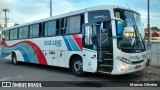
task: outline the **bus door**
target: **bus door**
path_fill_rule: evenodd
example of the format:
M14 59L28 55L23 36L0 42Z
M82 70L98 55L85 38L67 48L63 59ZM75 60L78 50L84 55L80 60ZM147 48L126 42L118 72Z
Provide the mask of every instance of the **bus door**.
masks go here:
M97 49L97 41L96 43L97 38L96 40L97 36L96 33L97 33L96 29L96 25L94 24L86 24L84 25L83 38L83 47L87 49L94 50L96 51Z
M111 72L112 70L112 68L111 68L113 65L113 58L112 49L113 45L112 42L112 38L110 37L112 33L112 31L109 25L111 23L105 22L107 21L103 21L101 22L97 22L94 24L87 24L84 26L83 37L83 47L87 49L89 51L91 51L87 53L90 55L85 56L86 59L96 56L96 60L97 70L104 71ZM94 52L95 51L96 53L96 55L91 52ZM87 62L89 63L93 63L93 61L89 61L91 62ZM110 66L111 67L107 67L107 66ZM109 70L107 69L109 68Z
M103 22L98 22L96 23L97 37L98 41L97 39L97 45L98 59L100 62L102 61L104 57L102 55L103 53L107 53L112 52L112 44L110 44L112 39L109 37L110 32L111 34L111 29L110 31L107 24L109 24L105 21Z
M111 73L111 72L113 68L113 46L112 41L113 43L112 39L113 41L112 36L112 32L111 23L106 21L101 21L103 22L98 22L96 23L97 39L97 62L98 64L97 71L103 73Z
M97 38L96 40L97 36L96 25L94 24L85 24L83 28L83 35L82 33L83 39L82 37L83 41L82 44L83 42L83 71L92 72L96 72L97 68L97 40L96 42Z

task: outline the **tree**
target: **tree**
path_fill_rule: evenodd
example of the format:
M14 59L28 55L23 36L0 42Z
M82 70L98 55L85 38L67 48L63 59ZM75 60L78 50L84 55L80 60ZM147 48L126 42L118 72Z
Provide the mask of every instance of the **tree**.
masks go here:
M155 31L160 31L160 29L158 27L154 26L149 29L151 29Z

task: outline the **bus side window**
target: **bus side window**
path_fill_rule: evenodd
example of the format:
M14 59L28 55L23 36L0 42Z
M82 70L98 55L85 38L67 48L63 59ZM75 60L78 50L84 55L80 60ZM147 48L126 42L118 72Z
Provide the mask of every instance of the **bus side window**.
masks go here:
M28 33L29 29L28 31L29 27L27 26L24 27L23 38L28 38Z
M6 38L4 39L9 40L9 30L7 30L6 33Z
M15 29L10 30L10 40L14 40L17 39L17 33L18 29L17 28Z
M58 20L60 19L56 20L56 35L59 35L60 33L60 20Z
M93 45L92 37L93 35L93 26L85 26L85 45Z
M19 33L18 36L19 34L19 39L23 39L28 38L28 28L30 27L27 26L23 26L25 27L20 27L19 29Z
M56 35L57 30L56 25L56 20L52 20L45 22L45 36L52 36Z
M23 27L19 28L19 35L18 33L19 37L18 35L19 39L22 39L23 28L21 28Z
M14 32L13 30L14 29L10 30L10 40L13 40L13 36Z
M62 35L66 33L66 30L67 26L66 28L67 24L67 19L65 18L63 18L61 24L61 33Z
M30 25L30 28L29 31L30 29L29 34L30 38L35 38L39 36L39 23L37 24Z
M67 23L66 34L75 34L80 33L81 29L81 16L80 15L77 15L73 16L67 18Z
M17 39L18 35L18 28L16 29L14 29L13 39Z
M5 32L3 30L2 32L2 36L1 34L2 40L3 41L5 41L5 34L4 36Z
M3 31L2 34L2 41L5 41L9 39L8 36L9 38L9 30L7 31Z

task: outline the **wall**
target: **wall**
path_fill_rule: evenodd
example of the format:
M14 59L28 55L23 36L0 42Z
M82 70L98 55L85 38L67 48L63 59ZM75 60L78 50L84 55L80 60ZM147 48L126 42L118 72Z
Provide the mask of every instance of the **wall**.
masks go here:
M149 62L150 65L155 66L160 66L160 41L158 42L152 42L150 46L150 47L146 45L147 47L147 57L150 61Z

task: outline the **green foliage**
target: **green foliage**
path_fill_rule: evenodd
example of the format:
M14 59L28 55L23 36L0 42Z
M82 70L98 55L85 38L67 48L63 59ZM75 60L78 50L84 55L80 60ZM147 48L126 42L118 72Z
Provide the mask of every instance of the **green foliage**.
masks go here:
M158 27L154 26L149 29L151 29L156 31L160 31L160 29Z

